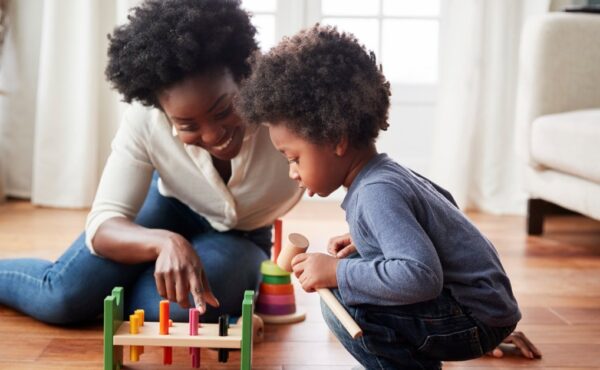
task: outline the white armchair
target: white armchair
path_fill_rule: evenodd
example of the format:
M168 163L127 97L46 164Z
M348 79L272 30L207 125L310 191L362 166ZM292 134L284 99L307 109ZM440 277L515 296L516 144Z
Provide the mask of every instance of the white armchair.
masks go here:
M524 180L529 197L528 208L528 234L537 235L542 234L544 216L559 209L565 209L600 220L600 15L577 13L550 13L532 18L526 23L521 44L517 112L518 140L522 158L526 164Z

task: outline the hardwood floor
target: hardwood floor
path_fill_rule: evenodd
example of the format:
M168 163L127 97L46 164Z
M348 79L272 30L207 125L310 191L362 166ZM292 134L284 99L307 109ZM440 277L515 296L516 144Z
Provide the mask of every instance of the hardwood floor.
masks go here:
M542 360L528 360L511 353L501 359L483 358L471 361L445 364L446 369L600 369L600 222L571 216L556 217L549 220L541 237L526 237L524 217L515 217L469 214L472 220L496 246L511 280L524 317L519 326L543 352ZM35 369L39 370L102 369L102 330L99 324L68 328L46 325L0 305L0 369ZM303 292L296 287L298 304L307 310L306 322L285 326L266 326L264 343L254 345L253 368L265 370L326 370L349 369L358 364L329 333L320 315L317 295ZM60 210L33 207L28 202L12 201L0 206L0 258L33 257L55 259L83 229L85 211ZM312 251L323 250L329 237L346 231L342 212L334 203L301 203L284 220L284 236L291 232L301 232L310 238ZM188 349L175 349L174 366L166 367L161 364L161 352L155 348L147 348L139 363L131 364L125 355L125 363L129 369L191 369ZM226 366L218 363L216 351L202 350L202 369L238 369L239 353L232 353Z

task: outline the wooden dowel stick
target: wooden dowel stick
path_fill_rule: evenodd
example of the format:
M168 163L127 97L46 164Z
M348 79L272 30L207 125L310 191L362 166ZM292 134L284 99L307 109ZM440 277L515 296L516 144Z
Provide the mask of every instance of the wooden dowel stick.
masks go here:
M348 332L353 339L362 336L362 330L337 299L333 294L328 288L323 288L319 289L316 289L322 300L326 303L329 308Z

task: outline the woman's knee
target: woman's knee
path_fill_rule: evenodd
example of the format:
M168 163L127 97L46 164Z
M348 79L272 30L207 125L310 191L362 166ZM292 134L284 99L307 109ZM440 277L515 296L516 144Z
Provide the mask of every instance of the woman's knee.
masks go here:
M32 304L36 308L32 310L32 316L39 320L52 324L65 325L88 321L95 319L101 312L103 301L102 297L91 297L89 291L94 289L88 289L88 292L76 292L70 289L51 289L42 296L38 297L37 302Z
M195 248L203 263L205 270L212 285L227 285L231 283L240 284L246 288L252 287L257 282L260 277L260 266L262 262L268 258L264 251L250 241L240 237L223 234L208 236L198 239L193 242Z

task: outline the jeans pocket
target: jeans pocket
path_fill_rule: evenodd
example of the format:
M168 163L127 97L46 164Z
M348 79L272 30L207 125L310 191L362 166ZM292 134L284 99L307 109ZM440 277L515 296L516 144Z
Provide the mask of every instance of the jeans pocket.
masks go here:
M476 326L468 329L446 334L437 334L427 336L423 344L418 348L418 352L422 355L433 359L451 361L462 361L477 358L483 355L483 351L480 343L478 329Z

